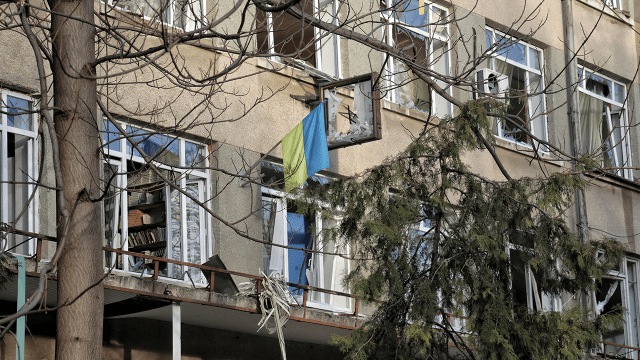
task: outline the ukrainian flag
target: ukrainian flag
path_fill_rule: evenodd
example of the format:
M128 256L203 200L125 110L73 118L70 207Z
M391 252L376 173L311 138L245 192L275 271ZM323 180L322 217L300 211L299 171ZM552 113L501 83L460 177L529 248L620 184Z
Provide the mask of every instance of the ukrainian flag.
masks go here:
M327 142L325 129L324 102L322 102L282 139L282 146L285 181L285 188L287 192L299 186L304 183L306 179L319 171L330 167Z

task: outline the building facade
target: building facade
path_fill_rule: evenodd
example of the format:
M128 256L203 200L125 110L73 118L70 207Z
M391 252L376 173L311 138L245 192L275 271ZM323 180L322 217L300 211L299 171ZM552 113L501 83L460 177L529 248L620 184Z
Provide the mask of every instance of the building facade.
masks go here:
M340 358L340 351L328 343L332 335L345 335L360 325L373 308L361 306L341 279L353 264L335 253L349 253L348 246L324 241L313 229L334 228L340 219L303 215L284 190L281 147L272 148L323 99L322 84L378 73L380 133L373 141L330 150L331 167L307 180L309 185L323 184L336 177L355 175L402 151L429 121L456 116L457 108L425 81L417 80L410 66L384 52L380 42L413 59L413 65L433 74L434 82L448 95L462 102L491 94L507 105L507 114L524 119L521 126L494 120L495 151L514 178L567 170L572 166L540 143L547 142L571 154L571 124L568 118L561 2L489 1L373 1L303 0L299 8L310 17L379 41L374 45L313 26L289 12L268 13L249 5L249 21L243 22L236 4L224 1L174 1L164 6L157 1L97 2L96 3L96 13L107 19L186 33L207 26L219 34L242 34L239 47L220 37L176 46L173 58L164 57L140 71L121 71L128 65L97 67L97 74L110 79L97 85L110 112L95 119L103 141L101 185L105 190L101 220L104 231L105 309L103 358L108 359L231 359L281 356L276 335L258 329L260 308L257 299L263 273L279 274L290 286L294 301L284 335L289 357ZM581 153L595 154L601 170L586 175L591 185L586 191L589 232L593 238L612 236L627 247L621 266L604 280L590 302L600 313L619 305L625 309L622 330L611 333L603 352L627 359L638 359L640 316L640 169L640 130L637 126L640 86L638 78L640 2L635 0L573 0L580 122ZM22 231L6 235L6 250L27 258L27 292L36 288L38 272L56 250L55 193L47 186L36 187L32 179L53 185L51 142L38 133L43 119L32 113L41 98L33 54L23 33L3 31L0 54L1 140L0 181L1 222ZM54 359L55 313L38 313L27 317L26 358ZM514 286L514 296L536 311L561 311L567 300L538 293L530 266L517 261L518 249L512 249L513 266L521 278ZM207 71L220 75L213 86L196 88L179 83L158 67L207 75ZM505 179L487 150L467 155L472 169L490 179ZM11 280L0 293L5 315L16 307L17 283ZM13 359L14 340L5 337L0 344L0 358ZM56 277L48 281L46 305L56 306ZM98 56L110 53L116 40L106 38L97 49ZM458 77L479 81L477 90L447 80ZM162 44L166 39L146 35L142 48ZM336 134L352 131L350 122L336 122ZM152 156L157 172L146 163L143 155ZM240 49L247 53L242 63L235 65ZM237 175L248 174L252 181L240 181ZM0 3L0 8L12 9L13 5ZM356 97L348 90L339 96ZM182 334L177 344L173 332Z

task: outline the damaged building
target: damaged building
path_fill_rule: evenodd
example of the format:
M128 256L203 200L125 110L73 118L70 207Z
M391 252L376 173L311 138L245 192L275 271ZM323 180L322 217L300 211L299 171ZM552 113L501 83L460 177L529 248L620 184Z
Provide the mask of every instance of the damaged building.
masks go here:
M404 150L429 121L456 116L458 109L423 80L416 80L409 66L354 35L350 38L319 29L288 12L264 12L247 2L218 1L192 0L183 1L107 0L95 2L96 16L121 24L141 24L162 32L190 33L208 25L207 31L227 34L242 30L244 51L251 55L236 67L233 54L219 49L236 47L220 36L194 45L186 42L173 49L192 74L234 67L232 72L206 91L185 87L155 67L115 75L97 87L110 113L99 110L96 124L101 134L101 219L103 237L104 295L103 359L223 359L278 358L282 355L277 333L258 328L264 312L260 304L264 274L278 274L288 286L290 311L282 333L289 358L322 359L343 357L330 337L347 335L363 323L375 306L361 304L342 280L354 263L337 253L349 254L348 245L323 240L313 229L333 229L341 219L300 212L284 187L283 153L277 143L324 99L331 167L308 178L306 186L322 186L333 179L357 174ZM495 151L514 178L567 170L572 164L538 147L530 135L571 152L571 125L567 111L562 9L560 1L537 3L509 0L402 1L402 12L392 0L302 0L296 9L312 18L343 27L355 8L367 20L349 30L382 42L413 57L415 64L448 78L464 74L484 85L476 90L435 80L448 96L463 102L492 93L509 111L524 118L526 130L509 123L493 119ZM592 184L585 193L588 222L593 238L612 236L626 246L623 261L601 283L589 300L595 312L623 311L623 327L608 334L601 352L622 359L638 359L640 346L639 322L640 210L640 129L637 125L640 84L638 79L640 0L573 0L579 105L583 153L601 152L601 166L612 170L586 174ZM14 256L6 261L13 275L0 291L2 315L12 314L22 287L28 295L38 288L39 272L56 253L56 219L52 143L40 130L43 120L34 111L42 97L33 52L22 30L5 31L7 21L0 21L0 147L0 214L4 228L3 249ZM535 271L518 257L520 249L511 249L514 298L534 311L562 311L564 299L548 296L537 289ZM25 359L55 359L55 309L26 316ZM466 159L475 171L490 179L502 179L501 172L488 151L476 151ZM50 276L42 302L52 309L59 305L56 276ZM0 343L0 359L15 359L15 338L5 336ZM497 43L516 37L511 43L470 67L475 58ZM0 1L0 19L15 16L16 4ZM20 285L17 257L25 260L26 277ZM538 13L535 25L522 19L521 13ZM108 54L112 47L96 45L97 55ZM102 77L116 71L106 66L96 70ZM250 10L245 24L239 21L244 5ZM526 98L499 98L512 90ZM150 32L147 45L163 42ZM152 171L144 155L151 156L158 171Z

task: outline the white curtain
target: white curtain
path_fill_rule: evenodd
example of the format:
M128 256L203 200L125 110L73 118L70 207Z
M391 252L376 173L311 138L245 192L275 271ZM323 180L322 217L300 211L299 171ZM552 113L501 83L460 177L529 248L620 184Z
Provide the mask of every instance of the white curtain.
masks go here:
M272 241L274 244L285 245L287 244L286 231L286 213L284 210L284 200L279 199L275 201L276 207L275 221L273 225L273 234ZM271 255L269 265L269 275L274 274L279 274L284 277L284 257L286 249L274 245L271 249Z
M603 108L604 104L603 101L582 93L579 94L580 112L580 122L581 144L580 154L592 154L599 149L602 143L602 134Z

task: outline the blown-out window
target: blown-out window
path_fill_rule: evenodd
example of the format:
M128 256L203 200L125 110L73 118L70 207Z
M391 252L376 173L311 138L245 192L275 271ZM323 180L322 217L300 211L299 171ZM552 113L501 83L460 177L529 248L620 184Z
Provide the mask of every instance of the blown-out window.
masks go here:
M37 201L37 196L33 196L34 200L29 201L35 189L37 161L37 118L32 112L34 108L34 101L29 96L0 89L0 143L1 147L0 156L0 202L2 206L0 210L2 222L13 228L24 231L37 232ZM35 242L28 237L20 235L9 233L6 239L0 239L0 248L17 254L30 255L35 253Z
M105 242L107 246L195 264L203 264L212 254L210 238L211 220L202 207L209 197L210 181L207 169L208 159L205 145L192 141L158 133L126 124L122 124L142 151L151 158L160 173L155 172L144 160L141 153L120 135L113 125L105 121L103 137L106 160L104 164L104 181L112 180L103 204L105 216ZM151 262L142 258L109 254L107 260L107 266L121 270L151 274L154 268ZM200 283L206 282L199 269L161 262L158 276ZM167 184L175 184L178 189Z
M637 347L639 343L638 331L639 321L638 299L640 295L638 288L638 261L630 258L623 258L621 265L618 269L603 277L597 285L597 290L591 295L596 314L613 313L622 313L623 323L621 328L612 329L604 334L603 341L610 344L616 344ZM619 359L638 359L637 351L613 345L602 347L608 357Z
M526 306L530 309L536 311L556 311L560 308L557 297L551 295L540 291L537 281L539 274L527 263L525 254L533 250L520 248L510 245L509 250L509 254L511 278L511 288L514 305L519 306Z
M282 166L264 161L261 168L263 182L261 211L263 226L263 239L268 244L263 247L263 264L264 272L272 276L281 277L290 282L349 294L349 289L341 282L350 269L349 261L346 257L349 253L349 246L343 241L330 239L326 236L326 232L337 227L339 220L317 211L311 213L297 207L294 201L282 191L279 185L282 180ZM334 311L351 312L351 299L344 296L329 294L318 291L309 291L306 305ZM328 179L315 174L307 180L306 186L315 186L328 182ZM304 293L302 289L290 285L290 289L297 301L302 304ZM284 248L276 245L283 245L289 248ZM320 252L310 252L304 250L312 250Z
M494 125L494 132L497 136L523 144L536 144L525 130L529 131L539 139L547 141L547 129L545 111L545 100L543 92L544 86L544 77L542 71L543 59L541 50L525 42L515 40L493 29L486 29L486 47L494 49L493 57L489 61L489 68L498 73L500 77L506 77L508 88L499 90L498 96L506 105L506 113L507 119L498 119Z
M589 154L595 157L607 171L632 180L631 163L629 133L630 129L627 118L626 99L626 85L594 72L581 68L578 70L579 80L579 104L580 116L581 154Z
M315 28L307 19L315 18L328 23L338 25L339 2L335 0L303 0L298 4L293 6L293 11L303 15L303 18L299 18L286 11L271 13L266 13L258 10L256 16L256 38L258 52L265 54L272 54L272 60L314 68L337 79L341 76L340 71L338 36Z
M390 101L442 117L452 115L452 105L430 87L425 81L421 80L406 63L410 62L421 71L436 73L433 78L439 87L451 95L451 87L444 79L449 76L450 68L448 11L436 5L430 4L423 1L414 0L393 2L383 15L387 23L384 34L386 42L401 50L407 58L403 61L390 57L388 58L385 79L386 96Z

